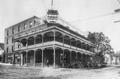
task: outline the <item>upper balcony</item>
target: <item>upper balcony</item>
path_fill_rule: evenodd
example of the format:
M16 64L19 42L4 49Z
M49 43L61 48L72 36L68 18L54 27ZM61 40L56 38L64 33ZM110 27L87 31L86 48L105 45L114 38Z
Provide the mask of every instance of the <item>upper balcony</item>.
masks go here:
M15 51L22 50L26 50L40 48L46 48L50 46L51 47L54 45L58 46L62 48L67 48L68 49L77 51L82 53L89 54L94 54L91 50L91 48L87 49L85 49L83 45L79 46L80 47L76 46L70 45L65 42L63 43L59 41L61 40L57 41L59 40L54 41L53 39L53 41L51 40L52 41L41 42L33 44L29 44L29 43L25 45L24 46L21 42L17 42L19 43L19 48L15 48ZM86 48L87 48L87 47L86 46Z

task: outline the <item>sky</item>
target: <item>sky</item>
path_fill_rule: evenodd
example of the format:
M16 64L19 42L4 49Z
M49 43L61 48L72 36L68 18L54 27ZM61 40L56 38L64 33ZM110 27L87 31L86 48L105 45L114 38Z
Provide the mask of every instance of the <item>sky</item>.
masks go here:
M53 7L59 11L59 16L63 18L64 18L65 21L67 21L73 25L75 29L76 27L78 31L82 31L83 33L94 32L102 32L107 36L108 36L111 41L111 44L113 48L115 51L119 51L120 49L120 22L116 23L113 21L117 21L120 20L120 13L114 13L114 9L115 10L120 8L120 5L118 1L116 0L54 0L54 5ZM50 8L51 0L0 0L0 37L0 42L4 42L4 29L15 24L20 22L30 17L35 16L42 17L46 15L46 11Z

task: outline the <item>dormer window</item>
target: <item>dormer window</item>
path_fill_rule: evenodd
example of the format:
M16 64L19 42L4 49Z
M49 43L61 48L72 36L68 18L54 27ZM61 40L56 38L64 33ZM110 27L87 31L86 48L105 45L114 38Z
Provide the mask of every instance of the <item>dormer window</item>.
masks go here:
M30 25L30 29L31 28L33 24L31 21L29 27Z
M14 34L14 28L12 28L12 34Z
M27 26L25 23L25 28L26 30Z
M24 23L24 29L28 28L27 27L26 23L25 25Z
M20 25L18 25L18 32L20 32Z
M33 21L34 25L36 24L36 20Z

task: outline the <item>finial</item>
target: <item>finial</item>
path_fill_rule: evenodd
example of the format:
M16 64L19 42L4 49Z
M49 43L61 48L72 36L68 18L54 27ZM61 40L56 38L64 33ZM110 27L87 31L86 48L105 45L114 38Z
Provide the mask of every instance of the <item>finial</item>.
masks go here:
M51 9L53 9L53 0L51 0Z

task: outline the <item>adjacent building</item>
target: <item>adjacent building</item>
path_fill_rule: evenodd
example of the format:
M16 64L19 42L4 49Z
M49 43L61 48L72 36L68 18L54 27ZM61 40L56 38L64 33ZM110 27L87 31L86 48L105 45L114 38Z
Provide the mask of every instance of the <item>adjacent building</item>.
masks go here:
M4 48L4 43L0 43L0 62L4 61L3 60Z
M94 54L92 51L93 46L94 48L94 44L90 42L87 38L75 31L74 31L67 26L63 24L60 22L58 17L59 15L58 11L53 9L49 9L51 10L48 10L46 18L41 18L34 16L23 21L7 28L5 30L5 57L6 63L9 63L18 64L22 66L39 66L46 67L44 66L63 67L68 67L74 63L82 63L85 65L89 64L92 56Z

